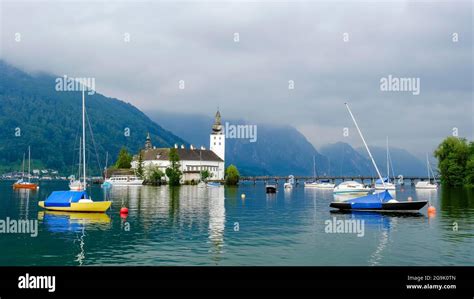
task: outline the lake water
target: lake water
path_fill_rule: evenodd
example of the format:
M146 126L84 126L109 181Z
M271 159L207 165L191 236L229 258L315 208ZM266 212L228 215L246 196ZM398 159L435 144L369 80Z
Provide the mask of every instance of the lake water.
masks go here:
M98 186L92 186L91 192L96 201L106 196L113 201L112 208L105 214L60 213L43 211L37 204L55 190L67 190L67 182L41 182L39 191L13 191L10 181L1 181L0 186L0 220L13 219L38 219L38 234L35 238L27 234L0 234L0 265L363 265L474 265L474 192L463 189L443 189L436 191L417 191L408 184L397 191L397 199L406 200L410 195L415 200L429 199L437 209L436 217L429 217L425 207L416 215L392 215L372 213L332 213L329 204L333 199L332 192L306 189L301 185L290 191L284 191L281 184L276 195L266 195L264 185L243 184L238 188L221 187L205 189L189 186L172 189L166 186L113 187L108 195ZM354 219L364 220L364 235L360 237L353 233L326 233L326 220L334 220ZM128 218L121 218L119 211L123 205L129 208ZM247 198L240 198L243 192Z

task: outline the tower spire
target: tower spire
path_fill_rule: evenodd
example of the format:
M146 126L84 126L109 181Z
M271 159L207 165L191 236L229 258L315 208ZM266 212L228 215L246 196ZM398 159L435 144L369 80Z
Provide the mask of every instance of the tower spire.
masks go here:
M153 149L152 148L152 146L150 134L148 131L145 144L145 150Z
M215 115L215 119L214 123L212 127L212 134L222 134L221 113L220 115L220 113L219 109L218 109Z

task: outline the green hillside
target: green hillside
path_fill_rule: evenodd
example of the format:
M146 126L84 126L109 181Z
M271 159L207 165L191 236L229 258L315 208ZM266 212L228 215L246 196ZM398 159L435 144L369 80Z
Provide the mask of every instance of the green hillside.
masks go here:
M68 174L77 162L79 140L81 125L81 106L82 96L80 92L59 92L55 90L55 76L47 75L31 75L11 66L0 60L0 164L3 171L11 169L18 170L24 153L31 144L33 164L56 169ZM151 134L155 146L171 146L175 143L186 143L185 141L159 126L131 104L96 93L86 97L87 112L94 135L95 147L88 129L88 159L98 173L98 163L94 148L97 148L101 165L105 164L105 152L109 152L109 164L113 162L122 146L126 146L130 151L135 152L143 145L147 131ZM130 130L130 136L125 136L126 127Z

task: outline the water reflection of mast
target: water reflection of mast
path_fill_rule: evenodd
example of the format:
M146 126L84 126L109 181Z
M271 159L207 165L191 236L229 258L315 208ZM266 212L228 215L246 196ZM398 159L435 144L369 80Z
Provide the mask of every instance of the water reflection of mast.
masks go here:
M224 244L225 215L225 206L224 187L220 187L215 189L210 190L209 195L209 239L212 246L210 250L213 254L213 260L217 263L219 262L222 251Z
M82 227L82 233L80 239L79 238L80 242L79 244L80 246L80 254L79 252L76 256L76 260L79 264L81 267L83 264L84 259L85 261L85 253L84 249L85 241L84 243L85 231L85 224L83 224Z
M379 243L375 250L372 254L369 259L369 265L374 266L378 265L380 261L383 257L382 253L386 247L389 241L389 230L382 227L382 231ZM390 221L390 225L394 225L392 227L396 227L397 220L394 216Z

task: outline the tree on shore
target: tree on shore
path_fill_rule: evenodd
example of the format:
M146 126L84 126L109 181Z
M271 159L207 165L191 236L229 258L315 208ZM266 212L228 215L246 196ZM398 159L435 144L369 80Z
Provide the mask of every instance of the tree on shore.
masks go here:
M212 177L212 174L207 170L203 170L203 172L202 170L200 174L201 176L201 180L205 181L206 180L211 177Z
M116 162L114 166L118 169L129 169L131 168L132 156L130 155L125 147L122 147L120 151Z
M166 176L168 177L170 186L179 186L180 184L182 173L180 169L179 156L176 149L171 147L169 155L169 160L171 164L166 170Z
M147 167L146 174L146 180L153 185L157 185L161 184L162 176L163 178L164 174L158 167L150 165L150 166Z
M438 147L435 151L434 154L438 161L438 166L441 176L441 183L450 186L474 186L474 142L469 142L464 138L460 138L451 136L446 138Z
M142 151L140 151L138 155L137 168L137 176L142 179L144 178L144 174L143 161Z
M237 167L232 164L226 169L225 173L225 177L226 185L233 186L237 185L239 181L240 177L239 171L238 171Z

